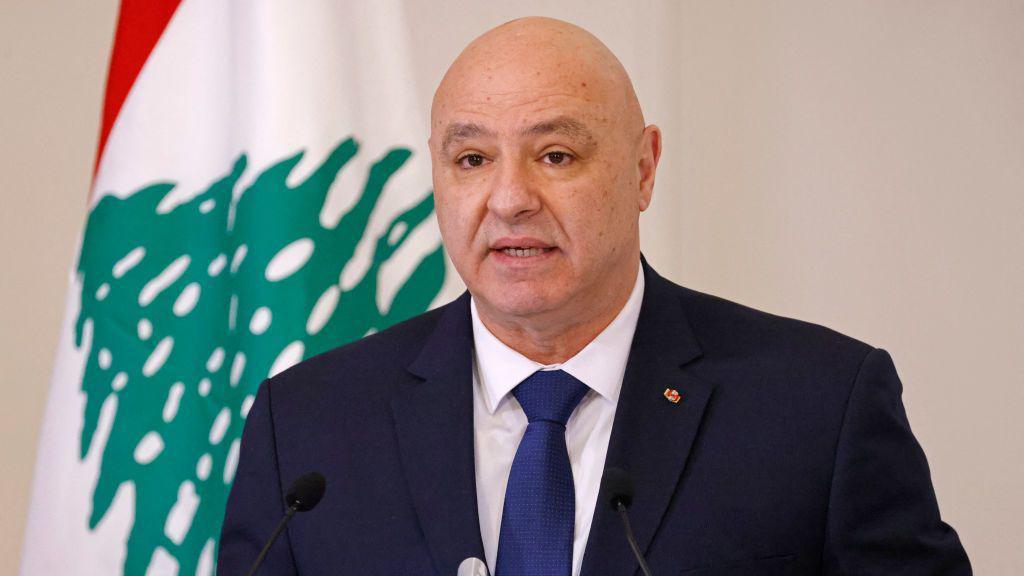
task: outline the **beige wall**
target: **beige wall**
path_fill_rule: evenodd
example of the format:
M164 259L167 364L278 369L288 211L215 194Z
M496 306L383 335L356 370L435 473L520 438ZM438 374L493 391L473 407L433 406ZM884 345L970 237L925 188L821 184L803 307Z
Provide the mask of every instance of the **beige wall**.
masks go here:
M903 378L910 420L927 452L944 517L958 529L979 574L1023 574L1024 460L1022 453L1024 390L1024 223L1024 3L1018 1L824 2L616 2L530 0L502 5L478 2L409 2L424 106L444 66L471 37L490 25L530 12L560 16L588 27L610 45L632 73L648 117L666 131L666 146L652 211L644 217L644 250L658 270L681 283L764 309L825 324L891 351ZM0 2L0 123L1 251L0 391L6 401L0 403L0 492L10 499L0 525L0 574L15 572L38 429L74 245L82 222L116 2Z
M84 221L87 195L99 122L99 114L106 67L115 22L116 0L76 2L0 0L0 202L0 392L0 493L7 499L0 517L0 574L16 574L39 430L77 236Z

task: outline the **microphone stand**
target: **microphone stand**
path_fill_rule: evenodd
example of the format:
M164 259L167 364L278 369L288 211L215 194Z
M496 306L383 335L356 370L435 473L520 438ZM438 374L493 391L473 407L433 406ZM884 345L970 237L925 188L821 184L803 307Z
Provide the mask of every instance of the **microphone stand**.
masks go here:
M645 576L652 576L651 572L641 551L640 550L631 526L626 506L620 499L616 504L616 508L624 525L628 542L633 552L639 563L641 570Z
M294 503L287 511L277 525L270 538L257 557L246 576L254 576L268 553L270 548L290 520L298 510L298 503Z

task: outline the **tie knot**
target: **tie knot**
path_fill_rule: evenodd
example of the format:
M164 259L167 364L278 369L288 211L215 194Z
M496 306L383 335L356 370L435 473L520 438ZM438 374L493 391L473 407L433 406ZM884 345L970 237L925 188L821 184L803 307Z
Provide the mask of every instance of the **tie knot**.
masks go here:
M565 426L570 416L589 389L586 385L568 373L561 370L552 370L548 371L538 371L525 379L512 392L522 407L530 423L537 421L549 421Z

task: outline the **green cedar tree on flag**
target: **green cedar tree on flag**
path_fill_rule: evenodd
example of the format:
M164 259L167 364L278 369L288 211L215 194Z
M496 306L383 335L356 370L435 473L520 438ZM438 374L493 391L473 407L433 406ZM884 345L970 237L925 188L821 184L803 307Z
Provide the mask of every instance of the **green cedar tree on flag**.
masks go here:
M64 574L212 574L224 508L236 466L244 420L259 382L303 359L423 312L458 289L446 266L433 211L423 105L416 103L405 23L397 0L354 1L122 0L112 56L89 210L73 271L41 439L21 571L24 576Z

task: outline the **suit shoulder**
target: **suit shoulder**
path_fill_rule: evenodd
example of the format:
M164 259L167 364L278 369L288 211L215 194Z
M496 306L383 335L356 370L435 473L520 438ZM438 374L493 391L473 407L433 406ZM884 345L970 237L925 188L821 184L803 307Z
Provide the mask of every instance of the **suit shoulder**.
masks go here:
M766 363L802 364L858 367L874 347L860 340L819 324L766 312L723 298L673 284L696 337L706 352L755 357Z
M361 375L385 375L392 371L404 369L416 356L444 313L454 303L450 303L396 324L382 331L366 335L362 338L327 350L300 362L269 379L277 387L279 382L286 386L305 383L317 382L344 374L347 382L358 382Z

